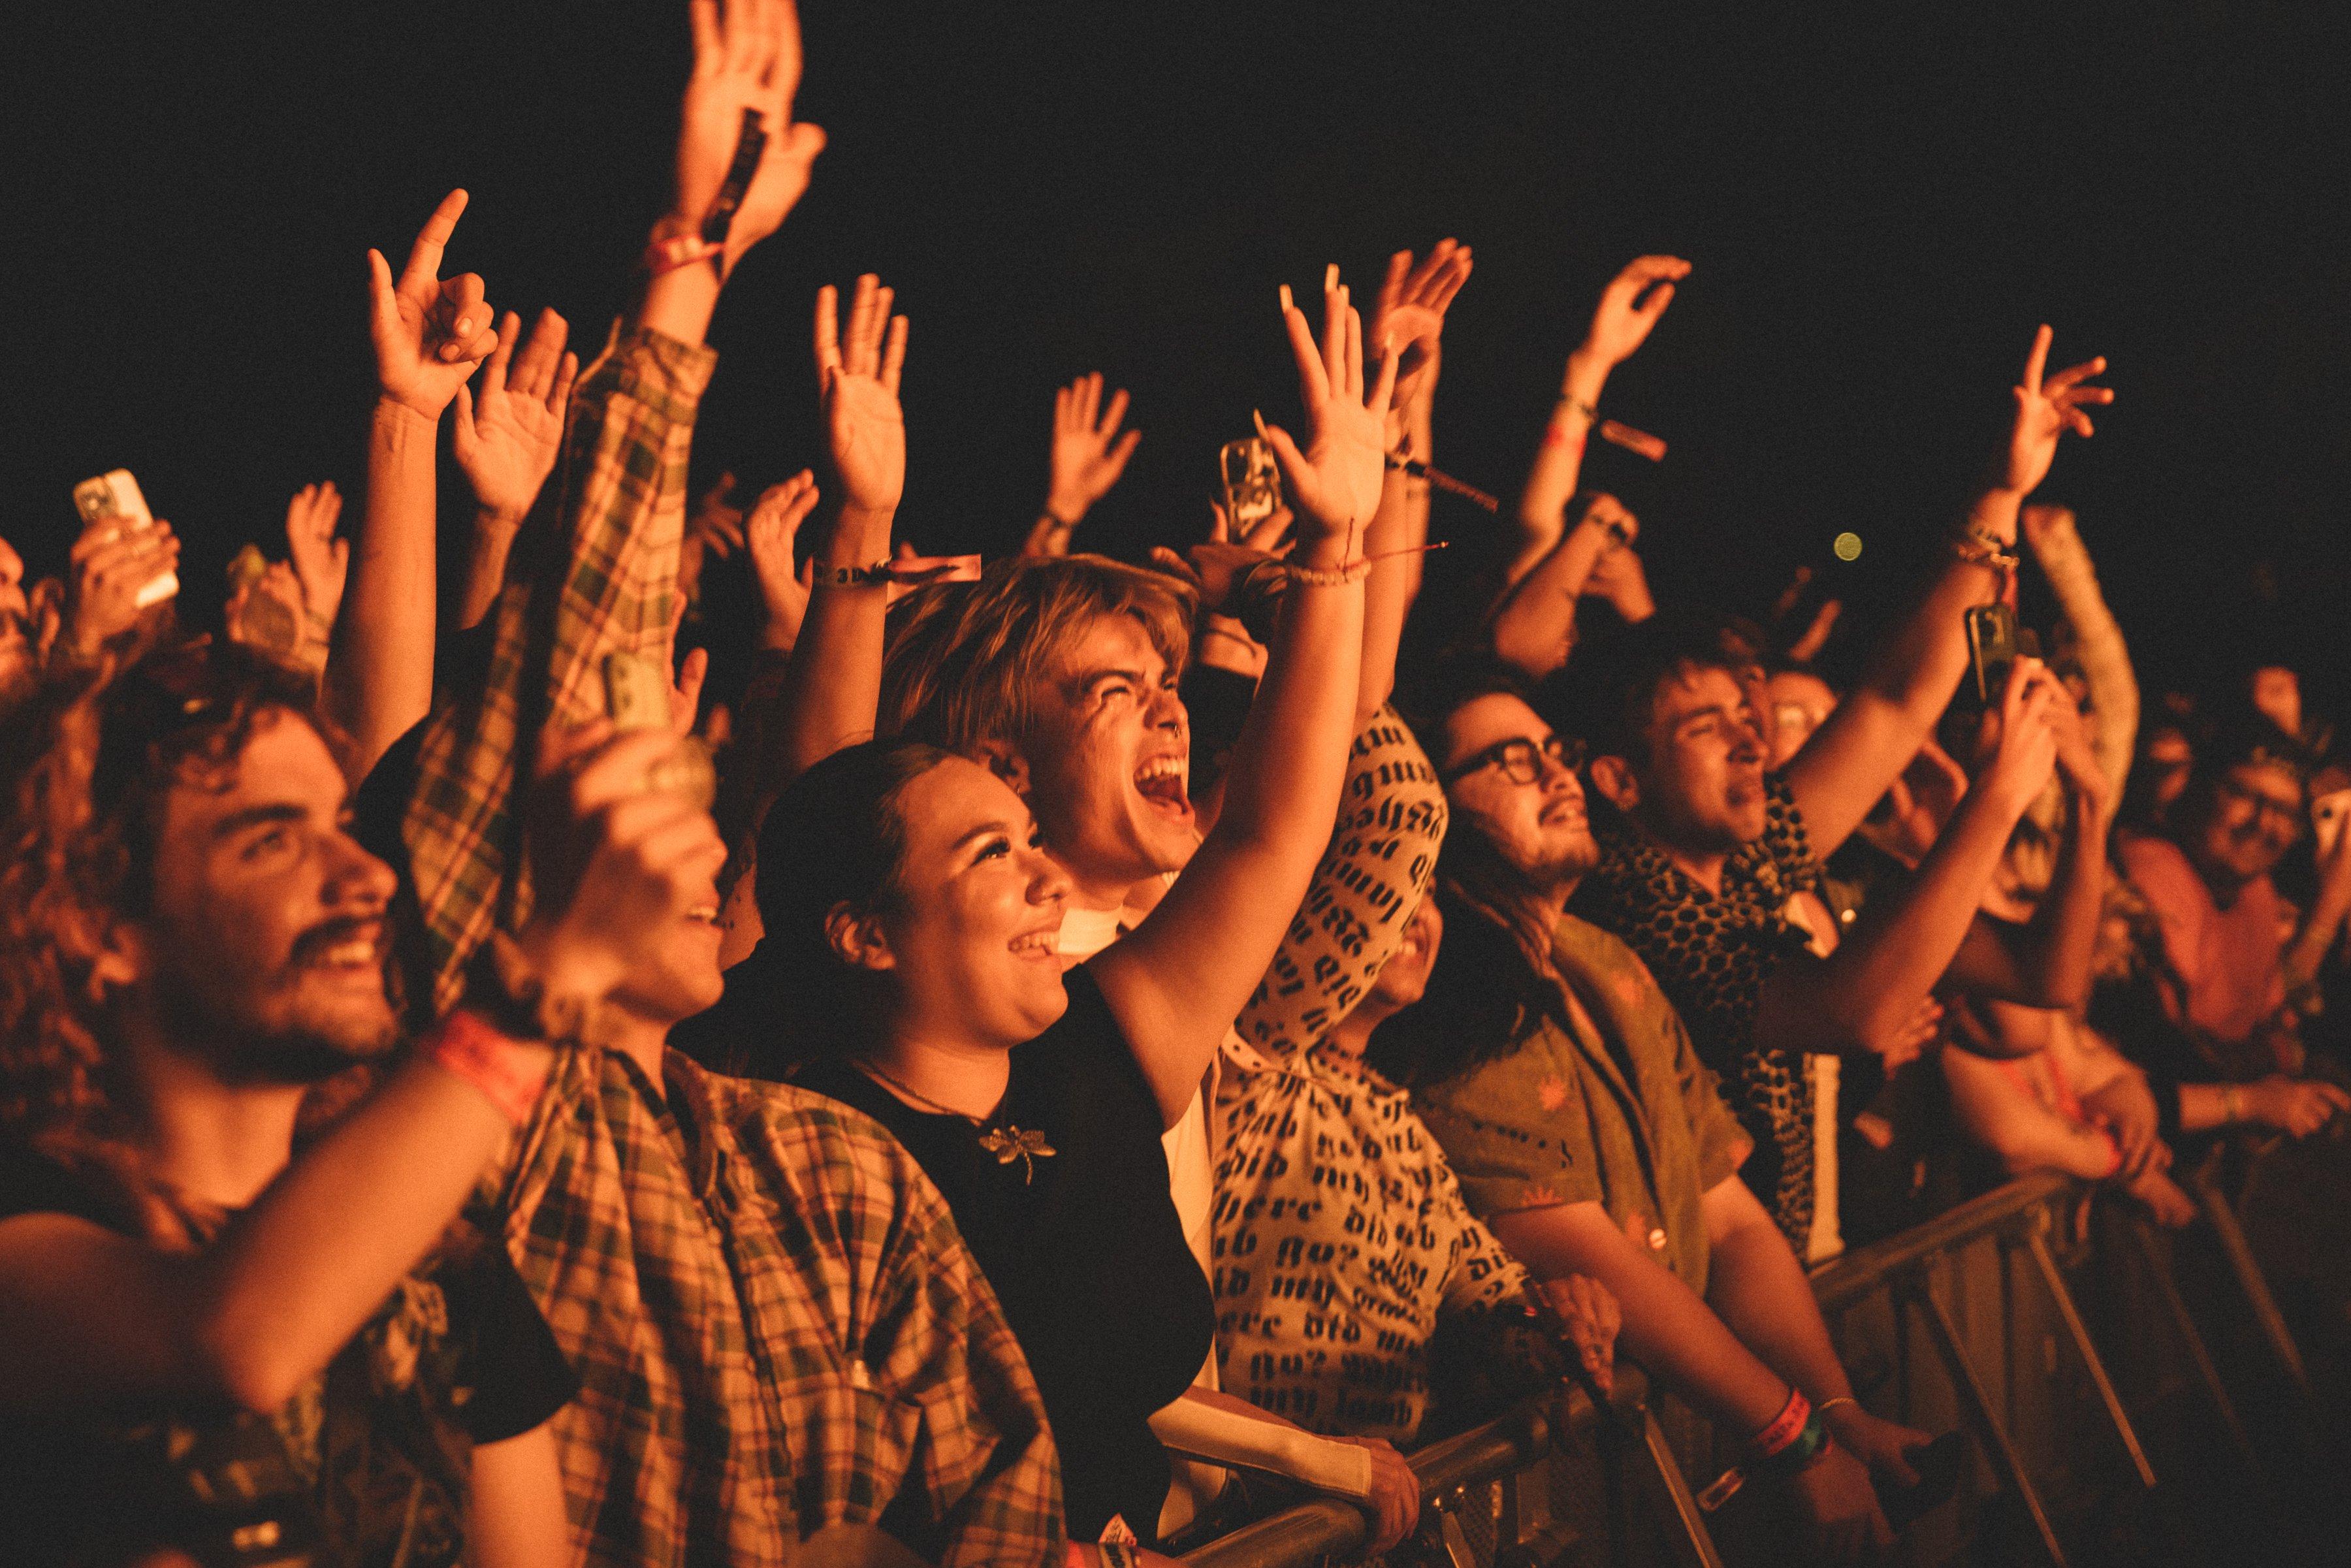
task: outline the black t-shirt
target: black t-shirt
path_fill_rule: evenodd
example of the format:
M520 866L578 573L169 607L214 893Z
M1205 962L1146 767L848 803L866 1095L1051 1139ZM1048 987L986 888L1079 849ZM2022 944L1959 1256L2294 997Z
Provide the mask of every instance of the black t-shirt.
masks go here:
M1206 1279L1186 1243L1169 1191L1160 1109L1096 983L1082 966L1067 974L1068 1010L1050 1030L1012 1051L1008 1091L983 1128L962 1117L914 1110L846 1061L831 1059L803 1070L799 1082L869 1113L890 1129L937 1185L999 1299L1040 1386L1062 1463L1067 1517L1073 1539L1094 1541L1113 1514L1148 1542L1154 1536L1171 1476L1166 1453L1146 1426L1148 1416L1182 1395L1204 1363L1213 1338L1213 1303ZM1014 1132L1040 1136L1052 1154L1010 1154ZM981 1145L992 1133L1007 1158Z
M488 1236L418 1270L287 1409L266 1417L221 1400L190 1398L0 1417L0 1534L9 1563L83 1565L131 1561L159 1548L178 1548L208 1567L301 1559L373 1565L400 1559L418 1568L460 1561L470 1445L517 1437L547 1420L577 1393L578 1380L496 1238ZM62 1214L120 1231L120 1216L84 1178L40 1156L0 1145L0 1220L33 1214Z

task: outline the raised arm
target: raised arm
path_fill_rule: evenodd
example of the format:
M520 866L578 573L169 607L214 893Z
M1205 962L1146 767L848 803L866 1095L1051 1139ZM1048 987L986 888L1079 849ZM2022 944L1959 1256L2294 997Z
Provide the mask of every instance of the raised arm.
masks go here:
M289 500L286 522L289 563L302 600L301 642L304 662L315 670L323 666L348 578L349 540L336 536L342 507L342 496L331 481L306 486Z
M444 251L468 199L462 189L446 196L421 231L396 283L381 253L370 250L371 332L379 391L369 432L367 497L344 603L335 629L322 688L323 706L350 740L350 777L359 780L400 736L428 713L433 695L436 580L436 441L440 414L498 342L480 277L470 273L444 281L438 277Z
M1266 429L1299 515L1290 580L1260 690L1237 745L1219 820L1175 885L1140 928L1092 962L1093 970L1172 1125L1191 1100L1222 1036L1267 968L1321 855L1336 812L1354 721L1363 637L1361 536L1379 497L1384 468L1382 439L1395 378L1395 359L1384 355L1367 382L1362 326L1333 267L1326 273L1324 332L1321 348L1284 287L1282 310L1299 370L1309 439L1303 453L1280 427Z
M2028 506L2020 510L2021 533L2049 581L2064 619L2073 629L2092 708L2091 747L2106 780L2108 800L2120 800L2133 757L2141 706L2139 690L2121 627L2105 601L2073 513L2063 507Z
M766 807L793 779L834 751L872 737L875 729L883 658L888 580L873 570L892 559L891 527L904 489L905 438L899 391L908 334L907 318L890 314L893 294L869 273L857 280L845 333L840 329L838 292L829 285L819 291L815 320L815 362L840 505L830 533L814 554L810 595L785 682L773 742L763 756L752 825L763 819Z
M1050 481L1045 507L1031 526L1020 553L1037 558L1068 555L1071 537L1088 511L1117 483L1142 436L1139 429L1119 434L1130 398L1123 389L1114 390L1105 406L1102 402L1103 376L1092 372L1056 391L1050 458Z
M2009 437L1946 560L1916 608L1878 649L1865 676L1786 767L1787 780L1804 818L1814 852L1824 858L1834 852L1914 756L1956 691L1970 664L1963 612L1998 596L2015 554L2020 505L2047 476L2062 433L2094 434L2086 405L2111 402L2112 390L2085 384L2106 367L2099 357L2043 378L2053 333L2043 325L2036 334L2021 382L2011 390L2015 409Z
M528 890L517 882L513 789L526 714L578 722L602 709L601 663L611 651L669 657L692 432L716 358L702 342L723 280L748 247L776 230L804 189L823 133L789 120L801 64L796 13L778 0L695 0L695 67L684 95L674 208L653 226L650 279L634 323L580 373L565 426L559 495L542 549L534 534L527 566L509 573L484 623L496 652L484 680L444 691L423 736L403 827L438 1005L450 1004L465 961L496 926L528 914ZM719 196L750 111L765 145L722 241L700 237L725 217Z
M1602 559L1637 538L1637 521L1611 497L1596 496L1564 538L1507 591L1492 612L1487 633L1495 655L1538 681L1561 668L1571 654L1578 604Z
M196 1394L226 1396L257 1412L275 1412L359 1330L399 1279L438 1239L538 1092L554 1056L545 1042L506 1039L476 1018L452 1021L465 1039L446 1056L432 1036L347 1118L299 1156L205 1249L168 1251L78 1218L39 1213L0 1222L0 1410ZM601 999L627 967L630 938L691 901L708 877L707 850L679 838L676 805L636 793L632 785L668 738L653 733L612 743L604 730L569 738L549 757L537 848L569 869L518 944L549 994L586 1007ZM496 1061L498 1098L484 1088L483 1060Z
M1945 973L1969 931L2013 827L2050 777L2057 745L2051 720L2053 681L2036 660L2018 659L2003 697L1999 746L1991 766L1966 796L1912 881L1884 912L1864 916L1823 962L1782 963L1765 982L1759 997L1754 1035L1759 1048L1796 1051L1877 1050L1905 1038L1905 1028Z
M1397 384L1384 429L1387 450L1395 460L1385 471L1380 501L1370 522L1364 551L1373 559L1366 583L1364 647L1358 688L1358 727L1386 703L1395 688L1397 652L1406 618L1419 585L1430 511L1430 482L1405 472L1401 462L1433 463L1433 400L1441 365L1441 336L1446 312L1473 269L1471 250L1448 238L1438 242L1416 267L1409 251L1395 253L1382 286L1369 339L1375 351L1398 359Z
M2080 715L2064 687L2051 687L2051 709L2057 743L2055 763L2070 812L2050 883L2022 930L2002 934L1987 919L1979 917L1950 968L1956 984L2022 1006L2078 1011L2088 1004L2098 928L2103 914L2112 798Z
M1677 282L1690 274L1691 263L1670 256L1644 256L1628 264L1604 288L1585 339L1567 361L1558 401L1546 425L1519 506L1520 544L1506 576L1513 584L1560 541L1565 528L1565 510L1576 488L1583 457L1606 379L1615 367L1639 348L1672 300Z
M457 393L452 452L476 500L471 546L455 613L459 630L469 630L482 622L504 580L507 553L550 475L560 449L563 423L579 368L577 355L564 350L569 323L552 309L542 310L527 340L521 339L519 317L510 311L499 324L497 346L484 366L479 396L462 386Z

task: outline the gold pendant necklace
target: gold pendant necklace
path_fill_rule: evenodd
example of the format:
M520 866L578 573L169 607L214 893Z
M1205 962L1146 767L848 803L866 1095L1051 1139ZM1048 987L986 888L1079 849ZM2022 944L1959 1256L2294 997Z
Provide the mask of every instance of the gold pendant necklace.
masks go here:
M994 1156L998 1166L1008 1166L1018 1158L1024 1166L1024 1185L1033 1183L1034 1159L1051 1156L1057 1153L1040 1131L1021 1129L1008 1123L1000 1127L988 1127L986 1120L941 1103L902 1082L875 1064L862 1059L852 1059L859 1071L937 1113L955 1116L966 1122L975 1133L979 1148Z

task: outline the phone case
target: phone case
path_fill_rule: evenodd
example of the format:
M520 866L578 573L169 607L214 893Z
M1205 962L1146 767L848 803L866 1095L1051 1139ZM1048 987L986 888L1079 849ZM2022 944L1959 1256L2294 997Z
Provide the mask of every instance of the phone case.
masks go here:
M153 518L135 477L126 469L116 469L77 485L72 493L75 505L88 527L113 521L119 528L134 531L153 527ZM141 611L177 594L181 585L174 571L166 571L142 586L134 599L134 606Z

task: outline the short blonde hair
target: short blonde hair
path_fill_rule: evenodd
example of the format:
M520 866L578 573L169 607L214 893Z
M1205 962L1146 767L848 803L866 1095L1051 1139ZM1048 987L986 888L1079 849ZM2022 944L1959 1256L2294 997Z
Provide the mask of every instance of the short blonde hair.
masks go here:
M1038 722L1037 694L1073 647L1102 616L1134 616L1172 673L1181 671L1189 644L1194 596L1175 577L1083 553L1059 558L1018 557L991 563L977 583L946 583L921 589L901 601L892 612L878 717L880 735L915 739L970 757L990 740L1027 746Z

